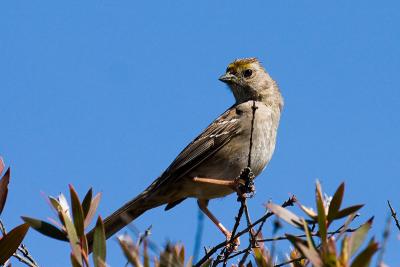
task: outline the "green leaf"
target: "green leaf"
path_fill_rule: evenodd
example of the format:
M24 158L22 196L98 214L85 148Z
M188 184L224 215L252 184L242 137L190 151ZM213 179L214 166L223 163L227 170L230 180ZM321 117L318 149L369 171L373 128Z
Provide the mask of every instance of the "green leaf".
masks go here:
M69 185L70 191L71 202L73 219L74 224L77 234L79 238L80 239L84 237L84 216L82 207L78 196L76 191L75 190L72 185Z
M74 267L82 267L82 264L79 263L76 257L72 252L70 256L71 261L71 265Z
M316 248L313 238L312 238L310 229L306 221L303 218L302 222L303 220L303 227L306 235L308 246L311 249L316 250Z
M30 226L26 223L20 225L16 227L6 234L0 239L0 265L3 265L15 252L16 251L23 240Z
M349 245L350 252L349 254L351 258L363 243L366 237L368 232L371 228L373 221L373 217L370 219L360 227L350 236L349 241Z
M339 219L347 216L358 211L358 210L364 206L365 205L355 205L343 209L337 212L337 213L334 219Z
M4 208L6 201L8 193L8 186L10 178L10 168L8 168L4 175L0 180L0 214L1 214Z
M319 233L323 244L326 244L327 240L327 223L325 211L322 194L321 186L319 182L317 180L316 187L316 202L318 214L318 219Z
M364 267L369 266L370 261L373 256L377 251L379 248L379 244L372 240L371 241L367 247L359 254L356 257L353 261L351 265L351 267Z
M254 257L257 267L268 267L268 265L267 261L262 252L260 248L252 248Z
M61 212L61 215L63 218L69 241L71 246L72 252L78 263L78 264L82 265L81 250L79 241L75 227L68 215L64 212Z
M341 250L339 258L339 262L343 265L341 266L346 266L346 265L349 261L349 253L348 255L349 247L349 237L345 235L341 243Z
M91 204L89 210L85 218L84 222L84 226L86 229L89 225L96 211L100 201L101 197L101 193L99 193L94 196L91 202Z
M22 216L21 218L27 223L30 224L28 225L42 234L55 239L63 241L68 241L67 234L62 231L53 225L44 221L38 220L33 218L27 217Z
M329 209L327 217L328 223L329 224L335 219L336 215L340 209L342 202L344 194L345 185L343 182L338 188L334 194L329 206Z
M84 214L84 217L85 219L89 211L92 199L92 188L90 188L86 194L82 202L82 206Z
M105 266L103 265L106 260L106 241L104 225L102 220L100 216L99 216L97 220L96 225L94 230L93 245L93 261L95 266L98 267Z
M299 217L287 209L275 204L271 202L270 202L266 205L269 210L277 216L290 224L298 228L303 229L303 224L300 218L301 217Z

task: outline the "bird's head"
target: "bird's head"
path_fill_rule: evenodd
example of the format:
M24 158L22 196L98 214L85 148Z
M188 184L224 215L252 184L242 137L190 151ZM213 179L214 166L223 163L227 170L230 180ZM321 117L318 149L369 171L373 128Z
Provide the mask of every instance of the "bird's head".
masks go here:
M227 84L233 92L237 103L240 103L251 100L261 101L276 102L276 104L283 105L282 97L280 95L278 87L274 80L269 75L258 60L255 58L246 58L242 59L237 59L227 66L226 73L219 78L219 80Z

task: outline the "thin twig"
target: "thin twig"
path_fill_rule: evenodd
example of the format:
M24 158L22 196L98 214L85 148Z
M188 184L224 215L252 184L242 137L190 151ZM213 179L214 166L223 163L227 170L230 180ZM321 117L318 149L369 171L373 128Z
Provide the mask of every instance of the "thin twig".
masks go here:
M38 265L33 262L29 261L31 260L17 253L15 253L14 252L13 257L17 259L21 262L28 266L33 267L38 267Z
M226 248L222 251L221 252L218 258L213 264L213 266L217 266L217 264L223 261L224 262L223 266L226 266L227 264L227 259L234 249L235 245L234 243L236 239L234 237L239 226L242 215L243 217L243 212L245 208L245 202L243 201L241 201L241 205L239 209L238 215L237 215L233 229L231 235L231 239L230 237L228 244L227 242L228 247L229 245L232 247L228 248L230 249Z
M0 222L0 230L3 236L6 234L6 229L1 219Z
M246 233L252 228L263 222L264 222L270 217L274 215L272 212L266 212L263 216L254 222L249 226L248 226L241 231L240 231L234 236L234 240L235 239L241 236ZM212 248L207 252L205 256L198 261L198 262L194 265L198 267L200 266L205 262L215 253L220 249L227 245L228 241L225 240ZM293 206L294 203L296 198L292 196L282 204L282 208L283 207Z
M244 254L241 260L240 261L238 266L244 266L245 262L246 261L248 256L249 256L251 249L250 245Z
M244 209L244 205L242 204L239 209L239 211L235 221L235 224L232 231L231 237L229 241L229 243L234 241L236 239L234 238L237 230L239 226L241 218L243 214Z
M397 228L400 232L400 223L397 217L397 213L396 212L393 208L389 200L387 201L391 214L391 215L393 218L395 222Z
M34 265L31 266L35 266L37 267L39 266L38 263L37 263L29 252L25 245L22 243L21 243L18 249L24 256L25 257Z
M255 245L255 241L254 243L255 238L254 231L252 227L251 226L252 224L250 216L247 205L246 206L246 202L245 205L244 209L247 223L247 227L250 227L249 236L249 241L251 245Z

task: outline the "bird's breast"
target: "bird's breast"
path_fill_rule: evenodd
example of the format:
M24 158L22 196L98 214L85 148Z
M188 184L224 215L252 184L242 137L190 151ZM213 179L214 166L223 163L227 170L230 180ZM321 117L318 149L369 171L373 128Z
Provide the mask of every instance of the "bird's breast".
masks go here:
M254 122L249 110L240 118L242 127L238 135L232 138L228 145L223 147L213 156L204 162L189 175L191 177L196 177L210 178L224 180L232 180L239 176L242 170L248 166L249 154L251 155L250 164L253 173L257 177L266 166L270 160L275 149L277 129L279 122L279 113L277 114L275 110L259 102L255 113ZM223 196L233 192L230 188L221 188L221 186L203 184L191 185L192 196L199 198L209 199ZM251 130L252 126L253 124L253 132ZM250 143L252 144L250 149Z

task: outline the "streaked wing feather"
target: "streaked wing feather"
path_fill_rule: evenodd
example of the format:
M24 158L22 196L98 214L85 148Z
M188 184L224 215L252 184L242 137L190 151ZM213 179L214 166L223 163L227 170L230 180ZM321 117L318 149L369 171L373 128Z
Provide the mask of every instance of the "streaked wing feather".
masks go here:
M234 110L229 109L225 112L211 124L193 141L182 151L162 175L152 186L152 189L155 189L165 182L173 182L192 170L202 162L214 154L225 145L238 133L239 127L238 120L235 120L236 115ZM226 121L227 117L231 119L230 121ZM224 121L227 123L220 123Z

